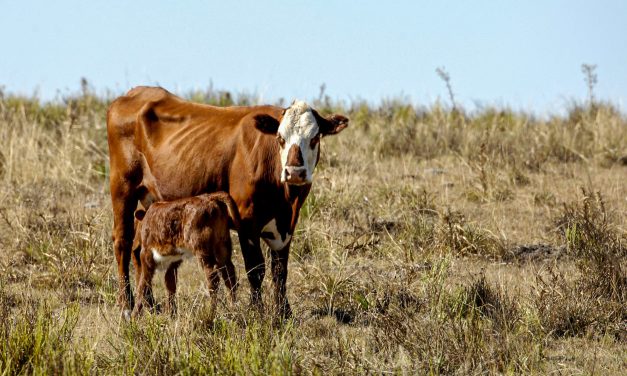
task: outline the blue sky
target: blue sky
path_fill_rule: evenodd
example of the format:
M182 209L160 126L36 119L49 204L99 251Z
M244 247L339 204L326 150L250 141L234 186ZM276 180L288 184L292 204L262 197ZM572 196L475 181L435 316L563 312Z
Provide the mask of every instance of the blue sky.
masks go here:
M627 104L627 1L332 1L120 1L59 0L55 1L0 1L0 30L3 48L0 54L0 83L6 91L27 94L37 91L45 99L78 90L80 78L85 76L99 92L108 89L117 94L139 84L158 84L172 91L180 92L213 84L215 88L254 93L263 101L273 101L279 97L311 99L317 96L320 84L325 83L330 97L347 100L364 99L376 102L383 98L404 96L416 103L429 104L438 98L447 99L445 86L435 73L437 67L444 66L451 76L453 88L460 102L471 107L474 103L510 105L516 108L544 111L560 110L570 99L585 100L586 88L581 71L581 63L598 64L596 96L614 101L624 109Z

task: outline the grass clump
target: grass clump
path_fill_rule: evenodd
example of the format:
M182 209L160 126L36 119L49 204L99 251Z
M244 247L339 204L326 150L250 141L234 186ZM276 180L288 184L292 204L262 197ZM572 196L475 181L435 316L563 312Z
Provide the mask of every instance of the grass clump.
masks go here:
M594 193L582 188L583 199L579 202L564 205L563 212L557 221L559 234L566 243L568 252L577 258L577 266L582 276L582 282L585 288L589 290L591 295L608 299L624 306L627 302L627 272L624 265L627 260L627 234L620 231L612 221L612 214L608 212L605 201L599 192Z
M16 315L6 314L0 322L0 373L5 374L47 374L51 369L58 373L75 374L89 374L94 360L87 354L77 351L73 336L79 313L78 305L72 305L60 311L54 311L42 304L23 311ZM0 304L4 305L7 302L3 300Z
M467 222L464 215L459 212L447 210L441 217L441 222L439 228L439 232L440 244L447 250L461 256L472 255L479 255L496 259L503 257L505 253L505 248L500 240L488 231L482 230Z
M530 372L541 369L542 354L534 346L533 338L527 329L527 323L519 312L519 307L505 291L497 290L482 277L469 284L453 289L446 288L449 270L447 265L436 265L428 274L425 281L428 285L419 310L411 316L405 316L407 310L398 305L391 305L386 314L379 317L374 324L378 330L374 338L381 337L377 342L380 347L394 346L385 350L394 353L405 353L407 357L412 360L411 367L401 369L406 372L445 374L452 373L511 373ZM385 339L391 337L392 341L385 343Z
M612 221L612 217L601 194L582 189L583 198L576 202L564 204L562 211L555 221L559 238L566 243L568 254L575 259L577 275L574 280L567 279L563 272L550 268L548 278L539 278L536 305L540 315L542 325L546 333L557 336L602 335L609 334L620 340L626 339L620 334L623 330L627 316L627 275L625 271L625 265L627 258L625 234L620 231Z

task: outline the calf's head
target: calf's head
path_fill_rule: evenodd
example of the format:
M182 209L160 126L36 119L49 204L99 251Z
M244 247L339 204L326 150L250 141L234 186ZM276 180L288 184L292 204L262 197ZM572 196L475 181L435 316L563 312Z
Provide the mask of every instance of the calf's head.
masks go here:
M302 101L294 101L291 106L285 109L279 120L269 115L261 114L255 116L255 127L263 133L276 135L277 142L279 146L281 165L281 182L293 185L300 185L311 184L313 171L318 161L320 153L320 137L336 134L348 126L348 119L341 115L322 116Z

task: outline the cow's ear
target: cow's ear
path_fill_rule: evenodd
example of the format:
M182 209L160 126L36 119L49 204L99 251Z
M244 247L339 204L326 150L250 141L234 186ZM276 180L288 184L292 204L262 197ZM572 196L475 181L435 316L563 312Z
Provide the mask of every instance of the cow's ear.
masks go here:
M140 210L142 209L135 211L134 215L136 219L142 221L145 216L146 213L145 210Z
M278 131L279 125L280 125L279 121L275 118L269 115L265 114L259 114L254 116L255 126L257 129L263 133L275 135Z
M319 127L321 135L333 135L338 133L344 129L348 126L349 119L344 116L337 114L331 115L327 117L322 117L318 112L314 110L313 112Z

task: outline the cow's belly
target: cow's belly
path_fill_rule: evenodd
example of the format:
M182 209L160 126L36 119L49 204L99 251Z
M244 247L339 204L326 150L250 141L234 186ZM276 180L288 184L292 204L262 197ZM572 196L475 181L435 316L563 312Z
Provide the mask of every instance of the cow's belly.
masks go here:
M216 132L206 132L200 127L193 128L183 127L165 137L157 143L153 143L153 148L144 152L161 193L166 200L188 197L207 192L212 192L222 190L228 186L228 181L221 181L228 176L228 170L234 155L231 145L230 137Z
M165 200L171 200L194 196L202 193L222 190L222 185L218 178L222 175L211 171L217 169L213 166L206 167L198 161L190 162L178 160L176 157L173 157L166 161L155 161L153 169L153 173L161 194Z

